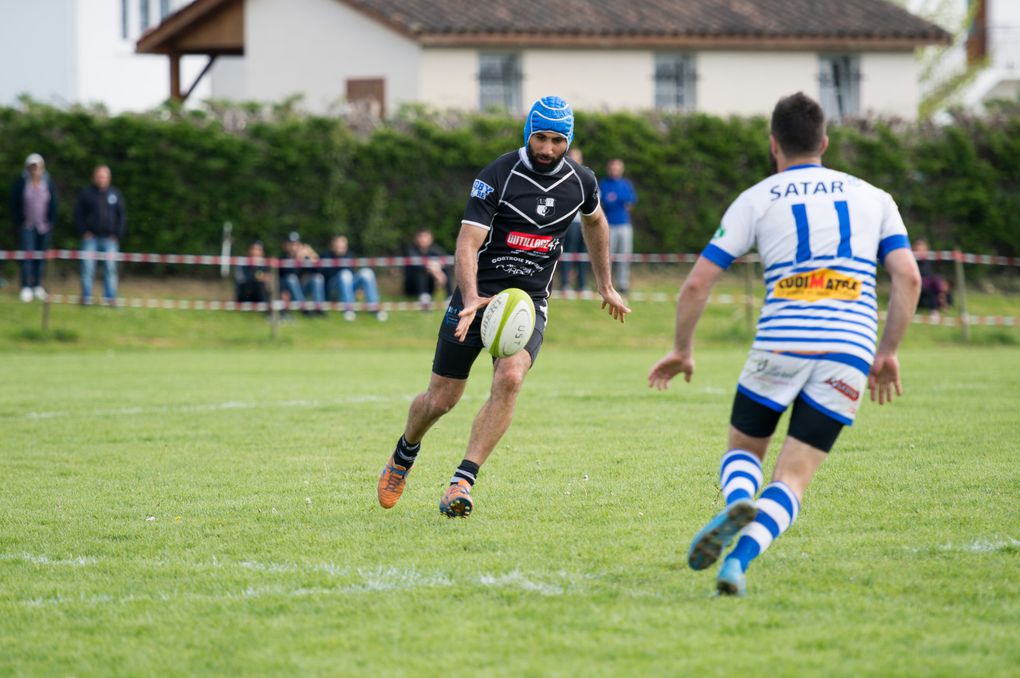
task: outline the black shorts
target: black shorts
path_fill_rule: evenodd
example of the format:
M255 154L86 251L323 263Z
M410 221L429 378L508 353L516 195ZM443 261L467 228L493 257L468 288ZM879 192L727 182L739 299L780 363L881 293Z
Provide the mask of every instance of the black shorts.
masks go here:
M459 319L458 315L464 306L459 290L455 291L441 323L433 364L432 371L439 376L456 379L467 379L474 362L484 347L481 337L481 323L484 309L477 313L463 342L459 341L454 335ZM534 365L544 338L545 318L541 313L536 313L536 323L534 332L524 348L529 354Z
M788 435L824 452L830 452L844 425L808 404L804 399L798 397L794 402L788 428ZM782 413L759 403L738 391L734 399L731 415L731 425L743 434L756 438L768 438L773 435Z

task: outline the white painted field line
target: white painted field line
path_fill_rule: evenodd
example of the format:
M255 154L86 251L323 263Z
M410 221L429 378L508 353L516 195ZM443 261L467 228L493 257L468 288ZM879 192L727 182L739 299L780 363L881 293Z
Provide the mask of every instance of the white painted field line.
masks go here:
M207 568L218 570L238 568L262 575L323 574L338 581L336 587L290 587L283 583L255 582L241 589L212 593L177 589L116 596L109 594L79 594L59 593L52 596L21 600L21 604L32 607L78 604L95 605L114 605L140 602L163 603L175 600L240 600L267 596L306 597L350 596L364 593L397 592L463 586L480 586L493 589L510 589L543 596L561 596L583 589L585 583L600 579L598 574L561 571L537 573L515 569L503 572L451 573L438 570L422 570L415 567L378 566L354 568L330 562L297 562L225 561L214 557L209 561L185 563L197 575ZM0 561L22 561L36 565L81 567L119 560L89 556L58 558L25 552L0 553ZM154 567L176 567L182 564L174 560L141 561Z
M479 576L478 582L484 586L498 588L520 588L526 591L537 593L544 596L556 596L563 595L565 591L563 586L534 580L517 570L501 575L491 575L483 574Z
M569 573L561 571L551 576L514 570L502 573L480 573L460 578L443 572L383 566L350 570L329 564L256 563L252 561L243 561L234 565L265 573L286 573L305 570L328 572L334 567L339 577L352 580L335 587L289 587L281 583L259 585L253 584L240 589L211 593L184 590L162 591L115 596L109 594L73 595L59 593L53 596L24 599L19 602L26 607L44 607L82 604L91 606L142 603L165 603L182 600L238 601L271 596L294 598L312 597L319 598L386 592L409 592L415 590L473 585L489 588L518 590L547 597L560 596L576 590L579 582L597 579L595 575Z
M1011 548L1020 547L1020 539L1008 538L990 539L978 539L966 544L959 544L947 543L940 546L940 550L947 551L967 552L976 553L991 553L1005 550Z
M25 552L20 553L0 553L0 561L24 561L38 565L79 567L97 564L100 559L90 556L77 556L66 558L51 558L45 555L32 554Z
M170 414L178 413L183 414L237 410L292 408L315 408L329 406L392 402L408 402L414 397L410 395L392 396L356 395L330 399L308 399L273 401L228 401L216 403L128 407L79 411L33 411L17 414L0 416L0 420L22 419L29 420L92 417L119 417L137 415Z
M73 411L31 411L0 416L0 420L44 420L68 418L117 417L165 414L187 414L239 410L266 409L310 409L333 406L402 402L409 402L414 398L413 394L385 396L359 394L329 399L297 399L273 401L229 401L208 403L126 407ZM541 396L552 399L567 397L583 398L600 397L612 398L610 394L600 392L582 391L556 392L542 391ZM461 398L462 403L484 400L487 396L478 394L468 394ZM727 391L707 387L703 390L708 393L726 393Z

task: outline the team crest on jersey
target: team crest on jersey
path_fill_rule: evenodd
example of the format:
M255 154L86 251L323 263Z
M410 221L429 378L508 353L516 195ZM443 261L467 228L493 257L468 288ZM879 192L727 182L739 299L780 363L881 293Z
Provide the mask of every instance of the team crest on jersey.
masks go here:
M537 214L542 217L547 218L552 217L555 213L555 199L551 197L539 197L536 209Z
M824 299L831 300L843 300L850 301L859 299L861 295L861 281L857 279L826 268L816 270L790 275L778 281L774 289L774 297L778 298L813 302Z
M481 180L476 179L473 184L470 196L484 200L494 191L494 188Z

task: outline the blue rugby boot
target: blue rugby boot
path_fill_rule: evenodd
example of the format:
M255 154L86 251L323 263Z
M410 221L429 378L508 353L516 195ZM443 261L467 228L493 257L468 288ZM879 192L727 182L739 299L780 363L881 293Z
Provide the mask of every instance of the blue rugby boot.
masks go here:
M729 596L744 597L746 594L746 577L739 560L735 558L729 558L725 560L717 578L717 591L720 596Z
M705 525L695 536L691 544L688 556L688 565L695 570L703 570L714 564L718 559L723 549L731 543L736 535L756 517L757 509L752 499L740 499L729 505Z

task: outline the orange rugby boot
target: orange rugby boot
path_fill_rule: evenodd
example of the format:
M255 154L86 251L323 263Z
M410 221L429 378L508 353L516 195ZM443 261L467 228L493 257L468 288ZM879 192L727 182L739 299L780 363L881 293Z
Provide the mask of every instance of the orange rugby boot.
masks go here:
M384 508L388 509L393 507L399 500L406 485L406 479L410 469L396 464L392 454L380 475L377 487L379 504Z
M465 518L469 516L473 508L473 502L470 495L471 489L470 483L467 480L461 479L456 483L449 485L440 502L439 506L440 512L450 518L459 517Z

